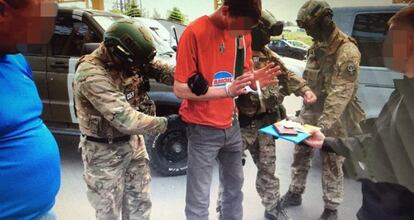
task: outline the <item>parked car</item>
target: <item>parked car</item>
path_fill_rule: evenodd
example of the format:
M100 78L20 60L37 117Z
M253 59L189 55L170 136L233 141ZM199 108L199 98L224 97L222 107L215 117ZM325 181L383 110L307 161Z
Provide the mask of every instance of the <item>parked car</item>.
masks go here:
M269 44L268 45L269 48L278 54L282 56L290 57L296 59L302 60L306 59L307 49L305 49L301 47L295 46L287 40L285 39L278 39L276 40L271 40Z
M308 50L310 47L309 45L301 41L295 40L288 40L288 42L294 46L303 48L304 49Z
M79 135L78 123L75 113L72 86L76 64L83 51L95 49L103 39L103 33L113 22L124 17L120 15L101 11L60 7L56 18L54 35L47 45L21 45L20 49L25 55L32 66L34 79L43 103L43 118L54 133L74 135ZM187 154L186 149L187 145L185 129L172 129L161 135L146 137L147 149L151 158L151 165L155 170L164 175L175 175L184 174L186 170ZM177 113L181 102L172 91L172 87L152 81L150 96L155 102L157 107L157 115L162 116ZM155 41L155 46L157 50L157 59L161 59L175 66L175 53L168 44L159 38L157 33L151 28Z
M364 130L368 130L378 116L380 111L394 89L393 79L399 79L403 77L402 73L397 73L386 68L383 61L382 47L388 28L387 22L396 12L407 4L388 4L390 5L359 7L347 7L333 8L334 15L333 19L339 28L345 33L355 38L358 43L358 47L362 55L360 67L359 86L357 96L361 101L363 107L367 114L367 119L363 126Z

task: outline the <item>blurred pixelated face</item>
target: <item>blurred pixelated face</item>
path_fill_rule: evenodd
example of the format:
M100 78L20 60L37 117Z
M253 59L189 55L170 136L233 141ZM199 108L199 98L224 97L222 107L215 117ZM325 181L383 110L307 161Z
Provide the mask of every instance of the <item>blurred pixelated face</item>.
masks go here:
M405 27L392 25L388 33L384 42L383 47L384 62L386 67L393 70L400 72L406 72L406 65L414 65L407 63L410 57L414 56L414 36L413 31L408 29Z
M53 34L55 18L57 13L57 3L53 0L31 0L25 5L20 8L13 8L5 2L0 0L5 7L4 12L1 16L0 24L3 30L0 33L0 38L2 47L13 46L20 43L25 44L46 44Z
M229 32L231 36L238 36L246 34L251 32L252 29L256 26L258 22L255 22L252 18L244 16L236 16L234 17L229 15L228 9L225 5L224 7L223 14L224 18L224 22L226 26L227 31Z
M228 17L227 20L227 28L230 34L230 35L235 36L243 35L251 32L252 28L255 27L256 23L254 23L252 19L247 17Z

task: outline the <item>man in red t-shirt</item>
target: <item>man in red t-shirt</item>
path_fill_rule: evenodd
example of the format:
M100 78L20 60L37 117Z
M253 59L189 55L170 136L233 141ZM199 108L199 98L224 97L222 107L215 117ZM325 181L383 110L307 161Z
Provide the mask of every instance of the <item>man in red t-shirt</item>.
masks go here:
M243 183L243 174L241 161L242 151L242 143L236 109L234 103L234 97L248 92L248 86L256 90L258 84L263 87L277 83L276 75L280 74L279 67L275 67L271 64L262 69L254 71L252 65L252 58L250 30L258 21L261 15L261 0L224 0L224 5L211 15L200 17L189 25L181 37L178 48L174 87L175 94L183 100L179 113L184 121L188 123L188 160L186 206L185 212L188 220L208 220L209 199L212 171L216 158L219 164L220 181L223 186L222 209L222 218L228 220L241 220L243 215L242 210L242 201L243 195L241 191Z

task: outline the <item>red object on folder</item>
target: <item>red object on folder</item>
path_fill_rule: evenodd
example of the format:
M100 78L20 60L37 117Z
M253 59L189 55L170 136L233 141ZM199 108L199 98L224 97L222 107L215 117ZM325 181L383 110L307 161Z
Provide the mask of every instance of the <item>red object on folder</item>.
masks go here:
M287 128L284 126L276 123L274 124L273 125L273 126L280 135L290 135L295 136L299 133L293 128Z

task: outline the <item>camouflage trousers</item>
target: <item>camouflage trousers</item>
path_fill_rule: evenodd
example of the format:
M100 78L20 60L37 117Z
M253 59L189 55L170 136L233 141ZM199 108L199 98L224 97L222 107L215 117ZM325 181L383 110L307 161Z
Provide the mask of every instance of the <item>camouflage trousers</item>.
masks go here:
M345 158L334 153L329 153L321 151L320 152L322 160L322 179L323 199L325 203L325 208L332 209L336 209L343 200L343 183L344 179L342 167L344 162ZM306 146L296 145L295 148L291 174L292 180L288 190L294 193L301 194L305 191L306 180L311 164L311 160L313 156L314 150Z
M241 132L243 143L243 151L248 150L250 153L255 164L257 168L256 183L256 189L259 195L266 210L272 210L276 206L278 201L280 197L279 186L279 178L275 175L276 167L276 157L275 140L271 137L267 135L262 134L258 132L259 127L255 122L251 125L246 127L241 128ZM222 189L220 189L219 192L218 204L220 204L221 198L221 193ZM261 125L263 123L257 123Z
M80 144L82 151L82 158L84 166L84 179L87 185L87 196L90 203L95 210L97 220L119 220L121 215L123 220L145 220L149 219L151 206L149 184L151 179L148 160L145 156L137 157L133 157L132 147L130 143L103 144L85 140L82 136Z
M323 199L325 204L325 208L330 209L336 209L343 200L343 186L344 178L343 169L342 169L345 158L334 153L331 153L320 151L322 162L322 172L321 177L322 181ZM311 161L314 153L313 149L307 146L295 145L293 162L291 166L291 183L289 187L289 191L299 194L303 194L305 190L306 180L311 165ZM347 133L345 129L336 122L329 130L324 131L324 135L335 137L345 137ZM304 122L310 124L317 124L317 121L320 115L312 113L304 112L302 109L301 117Z

